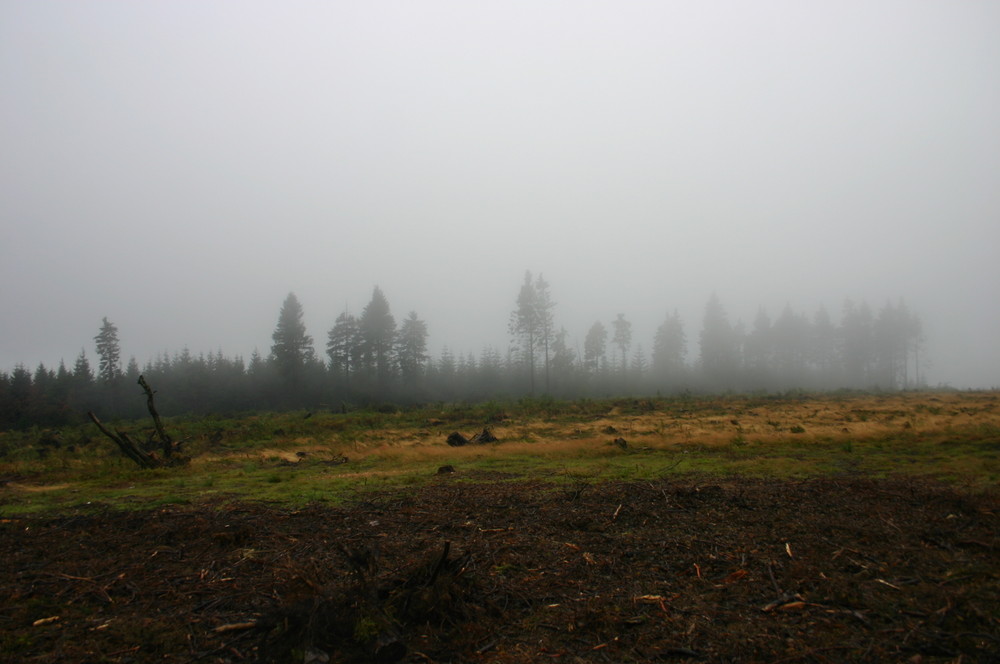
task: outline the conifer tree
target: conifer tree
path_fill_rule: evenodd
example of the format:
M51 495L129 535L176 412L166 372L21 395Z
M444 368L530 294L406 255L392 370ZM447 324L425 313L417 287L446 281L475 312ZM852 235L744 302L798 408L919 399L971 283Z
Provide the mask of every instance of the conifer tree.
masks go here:
M344 385L349 387L352 374L357 371L362 351L362 341L358 321L353 315L345 311L337 317L334 326L328 331L327 354L329 361L329 370L338 381L342 381Z
M837 352L837 330L825 307L821 306L814 316L812 321L809 348L809 359L817 372L824 386L829 387L835 386L835 372Z
M841 355L846 379L846 387L866 388L871 386L873 377L874 355L873 333L874 319L870 308L866 302L856 304L850 300L845 300L840 331L842 343Z
M715 383L717 387L725 385L732 386L739 364L738 335L729 321L726 313L718 297L713 292L706 305L702 329L700 335L700 357L702 370L708 379Z
M121 376L120 346L117 327L105 317L102 320L102 325L99 332L94 338L96 345L96 351L99 358L98 375L104 384L112 384Z
M632 324L624 318L624 314L618 314L617 318L612 322L614 333L612 341L619 349L621 353L621 365L622 373L624 374L628 371L627 352L631 345L632 339Z
M89 387L94 380L94 376L84 350L82 349L75 362L72 374L75 383L77 387Z
M648 369L648 362L642 344L637 344L636 349L632 357L629 370L632 375L632 379L636 381L641 381Z
M773 345L773 329L771 320L765 308L761 306L758 310L753 324L753 328L746 337L744 348L744 361L754 380L764 383L772 367Z
M552 373L556 381L556 384L564 389L572 385L576 366L576 352L567 344L568 333L564 328L560 328L559 332L554 336L552 344Z
M509 332L515 340L515 347L528 370L530 394L535 395L535 352L543 336L544 323L537 285L533 282L531 272L526 270L523 283L517 298L517 305L511 314L509 325Z
M398 337L397 356L401 376L404 382L411 385L417 381L421 374L427 359L427 326L425 322L419 319L415 311L411 311L401 326Z
M540 273L535 282L535 301L536 313L539 329L539 343L543 352L545 376L545 391L549 393L551 388L550 353L550 348L553 342L555 333L553 312L555 305L551 298L548 283Z
M652 370L660 380L669 380L678 377L684 368L684 359L686 352L686 338L682 321L676 309L672 315L668 315L657 330L654 339L652 358Z
M316 360L312 337L307 334L303 318L303 310L294 293L289 293L282 306L276 328L272 335L271 358L280 374L286 379L297 380L306 366Z
M375 286L372 297L362 313L359 323L360 332L363 343L363 364L370 374L374 372L379 390L384 390L388 385L388 381L393 372L394 348L396 333L396 324L386 297L379 287Z
M606 346L608 333L606 328L600 321L596 321L589 329L584 341L584 364L587 371L592 374L596 374L600 370L601 364L605 357L606 353Z

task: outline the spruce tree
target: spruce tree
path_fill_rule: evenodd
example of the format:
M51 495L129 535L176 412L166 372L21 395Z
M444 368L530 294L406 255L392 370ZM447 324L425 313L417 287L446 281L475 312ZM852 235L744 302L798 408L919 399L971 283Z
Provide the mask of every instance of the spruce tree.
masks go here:
M98 375L103 383L107 385L115 382L121 376L120 346L117 327L104 316L100 331L94 338L96 345L96 351L99 358Z
M73 375L73 379L78 387L89 387L94 380L94 376L84 350L82 349L74 364Z
M384 390L393 371L394 351L396 332L396 325L386 297L380 288L376 286L370 301L363 311L359 323L360 332L363 342L363 363L370 374L374 373L377 379L377 385L380 390Z
M398 337L397 355L401 376L404 382L411 385L415 383L419 378L427 359L427 324L418 318L416 312L411 311L401 326Z
M671 382L678 378L684 368L684 359L686 352L686 338L682 320L676 310L672 314L667 316L662 324L658 327L654 339L652 358L652 370L663 383Z
M297 380L306 366L315 360L315 353L312 337L307 334L303 318L303 309L294 293L289 293L282 306L276 328L272 336L271 358L280 374L288 380Z
M352 314L345 312L338 316L333 327L329 330L326 349L329 360L329 371L335 379L349 386L351 375L357 371L360 359L362 343L358 321Z

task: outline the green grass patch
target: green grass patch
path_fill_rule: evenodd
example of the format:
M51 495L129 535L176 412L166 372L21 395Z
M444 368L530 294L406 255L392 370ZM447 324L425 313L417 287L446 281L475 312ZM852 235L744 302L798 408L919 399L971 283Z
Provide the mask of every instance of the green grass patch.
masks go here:
M488 479L542 480L560 484L614 480L642 480L689 473L789 478L845 474L922 476L975 488L995 487L1000 481L1000 402L993 392L878 396L856 395L807 398L803 395L561 401L542 399L450 405L395 411L261 413L239 418L167 418L166 428L192 459L188 465L142 471L124 457L91 426L49 431L0 432L0 515L88 509L104 505L139 509L233 498L295 505L319 501L339 502L362 492L386 488L417 487L430 482L473 482ZM454 430L470 436L486 427L499 434L501 443L449 448L444 439ZM126 422L113 424L145 440L148 422ZM439 467L453 465L455 473L438 475ZM628 440L625 448L611 442L620 436Z

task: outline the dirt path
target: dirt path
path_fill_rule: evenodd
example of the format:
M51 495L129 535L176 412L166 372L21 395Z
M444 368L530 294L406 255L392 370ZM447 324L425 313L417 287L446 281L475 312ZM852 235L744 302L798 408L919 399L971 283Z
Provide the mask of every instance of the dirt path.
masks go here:
M970 496L940 485L853 479L769 482L686 477L658 482L565 486L465 478L456 473L425 489L371 495L342 507L319 506L296 511L240 503L142 512L101 511L57 518L5 519L0 526L0 660L12 662L220 662L287 661L521 662L724 661L757 662L1000 662L1000 502L997 495Z

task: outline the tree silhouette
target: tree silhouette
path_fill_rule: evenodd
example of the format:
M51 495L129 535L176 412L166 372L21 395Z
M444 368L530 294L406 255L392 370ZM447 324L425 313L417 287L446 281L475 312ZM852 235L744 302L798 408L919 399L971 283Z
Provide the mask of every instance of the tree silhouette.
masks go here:
M530 271L526 271L523 282L518 295L516 308L512 311L509 324L509 332L517 340L516 347L527 368L529 376L529 391L532 396L535 392L535 351L543 336L545 325L539 299L539 293Z
M600 321L596 321L589 329L584 341L584 363L587 371L592 374L596 374L600 370L601 364L605 357L608 333L606 328Z
M783 384L802 384L808 351L809 323L805 316L794 311L790 305L786 305L781 314L775 321L771 330L774 352L774 360L777 372Z
M426 323L418 318L416 312L411 311L400 327L397 345L397 356L401 377L404 383L411 386L416 384L420 376L428 358L426 350L428 333Z
M610 327L598 320L588 329L581 352L571 348L565 328L552 333L552 305L545 280L526 271L509 328L515 340L504 352L487 346L478 359L470 352L454 353L446 347L435 359L427 354L427 324L412 311L397 329L384 294L377 286L361 318L342 313L327 336L328 373L317 360L298 299L291 292L282 305L269 357L254 350L248 364L219 352L193 355L189 349L170 355L164 353L141 367L132 357L126 370L132 381L141 373L155 382L170 412L197 414L255 409L309 407L331 403L331 395L343 395L345 407L355 396L368 405L398 399L412 402L439 399L477 400L520 397L534 392L538 357L545 353L547 391L563 398L634 393L644 390L677 390L689 386L705 389L743 390L864 388L903 389L921 384L923 329L920 318L901 300L891 300L874 315L866 303L845 302L840 321L833 321L823 308L810 318L787 306L773 323L762 307L748 335L740 322L733 326L715 293L705 306L699 361L689 367L683 321L675 310L657 327L648 362L642 338L633 343L631 325L622 314L612 322L614 351L608 349ZM117 393L124 387L118 329L105 317L97 337L98 364L96 376L83 349L69 368L61 360L57 372L40 363L33 373L19 363L12 373L0 372L0 427L58 426L79 421L87 411L104 409L115 417L134 417L141 413L141 402L134 408ZM609 380L608 364L615 366L614 380Z
M280 374L284 379L295 382L300 378L305 367L315 360L315 351L312 337L307 334L303 318L303 309L294 293L290 292L283 303L279 316L277 325L272 335L271 359Z
M839 376L836 375L838 346L837 329L825 307L820 307L813 318L809 340L808 358L821 378L823 386L834 387Z
M845 300L841 323L842 359L847 387L862 388L871 386L874 358L873 329L874 319L868 304L864 302L856 305L852 300Z
M628 371L627 352L631 345L632 339L632 324L624 318L624 314L618 314L617 318L612 323L614 331L612 341L619 349L621 353L621 365L622 373L624 374Z
M370 375L374 373L377 380L377 387L381 390L385 389L392 374L393 353L396 331L396 323L391 313L388 301L380 288L375 285L371 299L364 309L359 321L359 327L363 345L362 363Z
M121 374L120 346L117 327L105 317L102 320L102 325L99 332L94 338L96 345L96 351L99 358L98 375L103 383L107 385L114 383Z
M672 314L667 316L655 333L652 356L652 370L656 378L662 382L676 380L684 370L684 366L686 350L686 337L682 320L676 309Z
M552 351L551 363L552 367L552 374L558 390L562 393L566 393L573 384L577 368L576 352L567 344L568 333L565 328L560 328L559 332L555 334L551 345Z
M358 321L352 314L345 312L338 316L333 327L328 331L327 354L329 361L329 370L335 381L343 383L349 389L351 377L357 370L360 361L362 341Z
M904 388L909 386L909 367L911 354L915 355L922 338L922 326L919 317L912 313L901 298L895 305L889 302L881 309L873 327L878 385L888 389Z
M539 328L539 341L543 354L545 373L545 389L547 393L551 391L550 368L550 348L554 339L554 319L553 312L555 305L551 298L548 283L540 273L535 282L535 302L536 312Z
M84 350L82 349L74 364L72 375L74 382L79 386L89 387L93 382L94 376Z
M702 330L700 334L700 358L702 371L708 380L719 385L732 385L739 366L739 350L737 342L737 336L717 295L713 292L706 305Z

